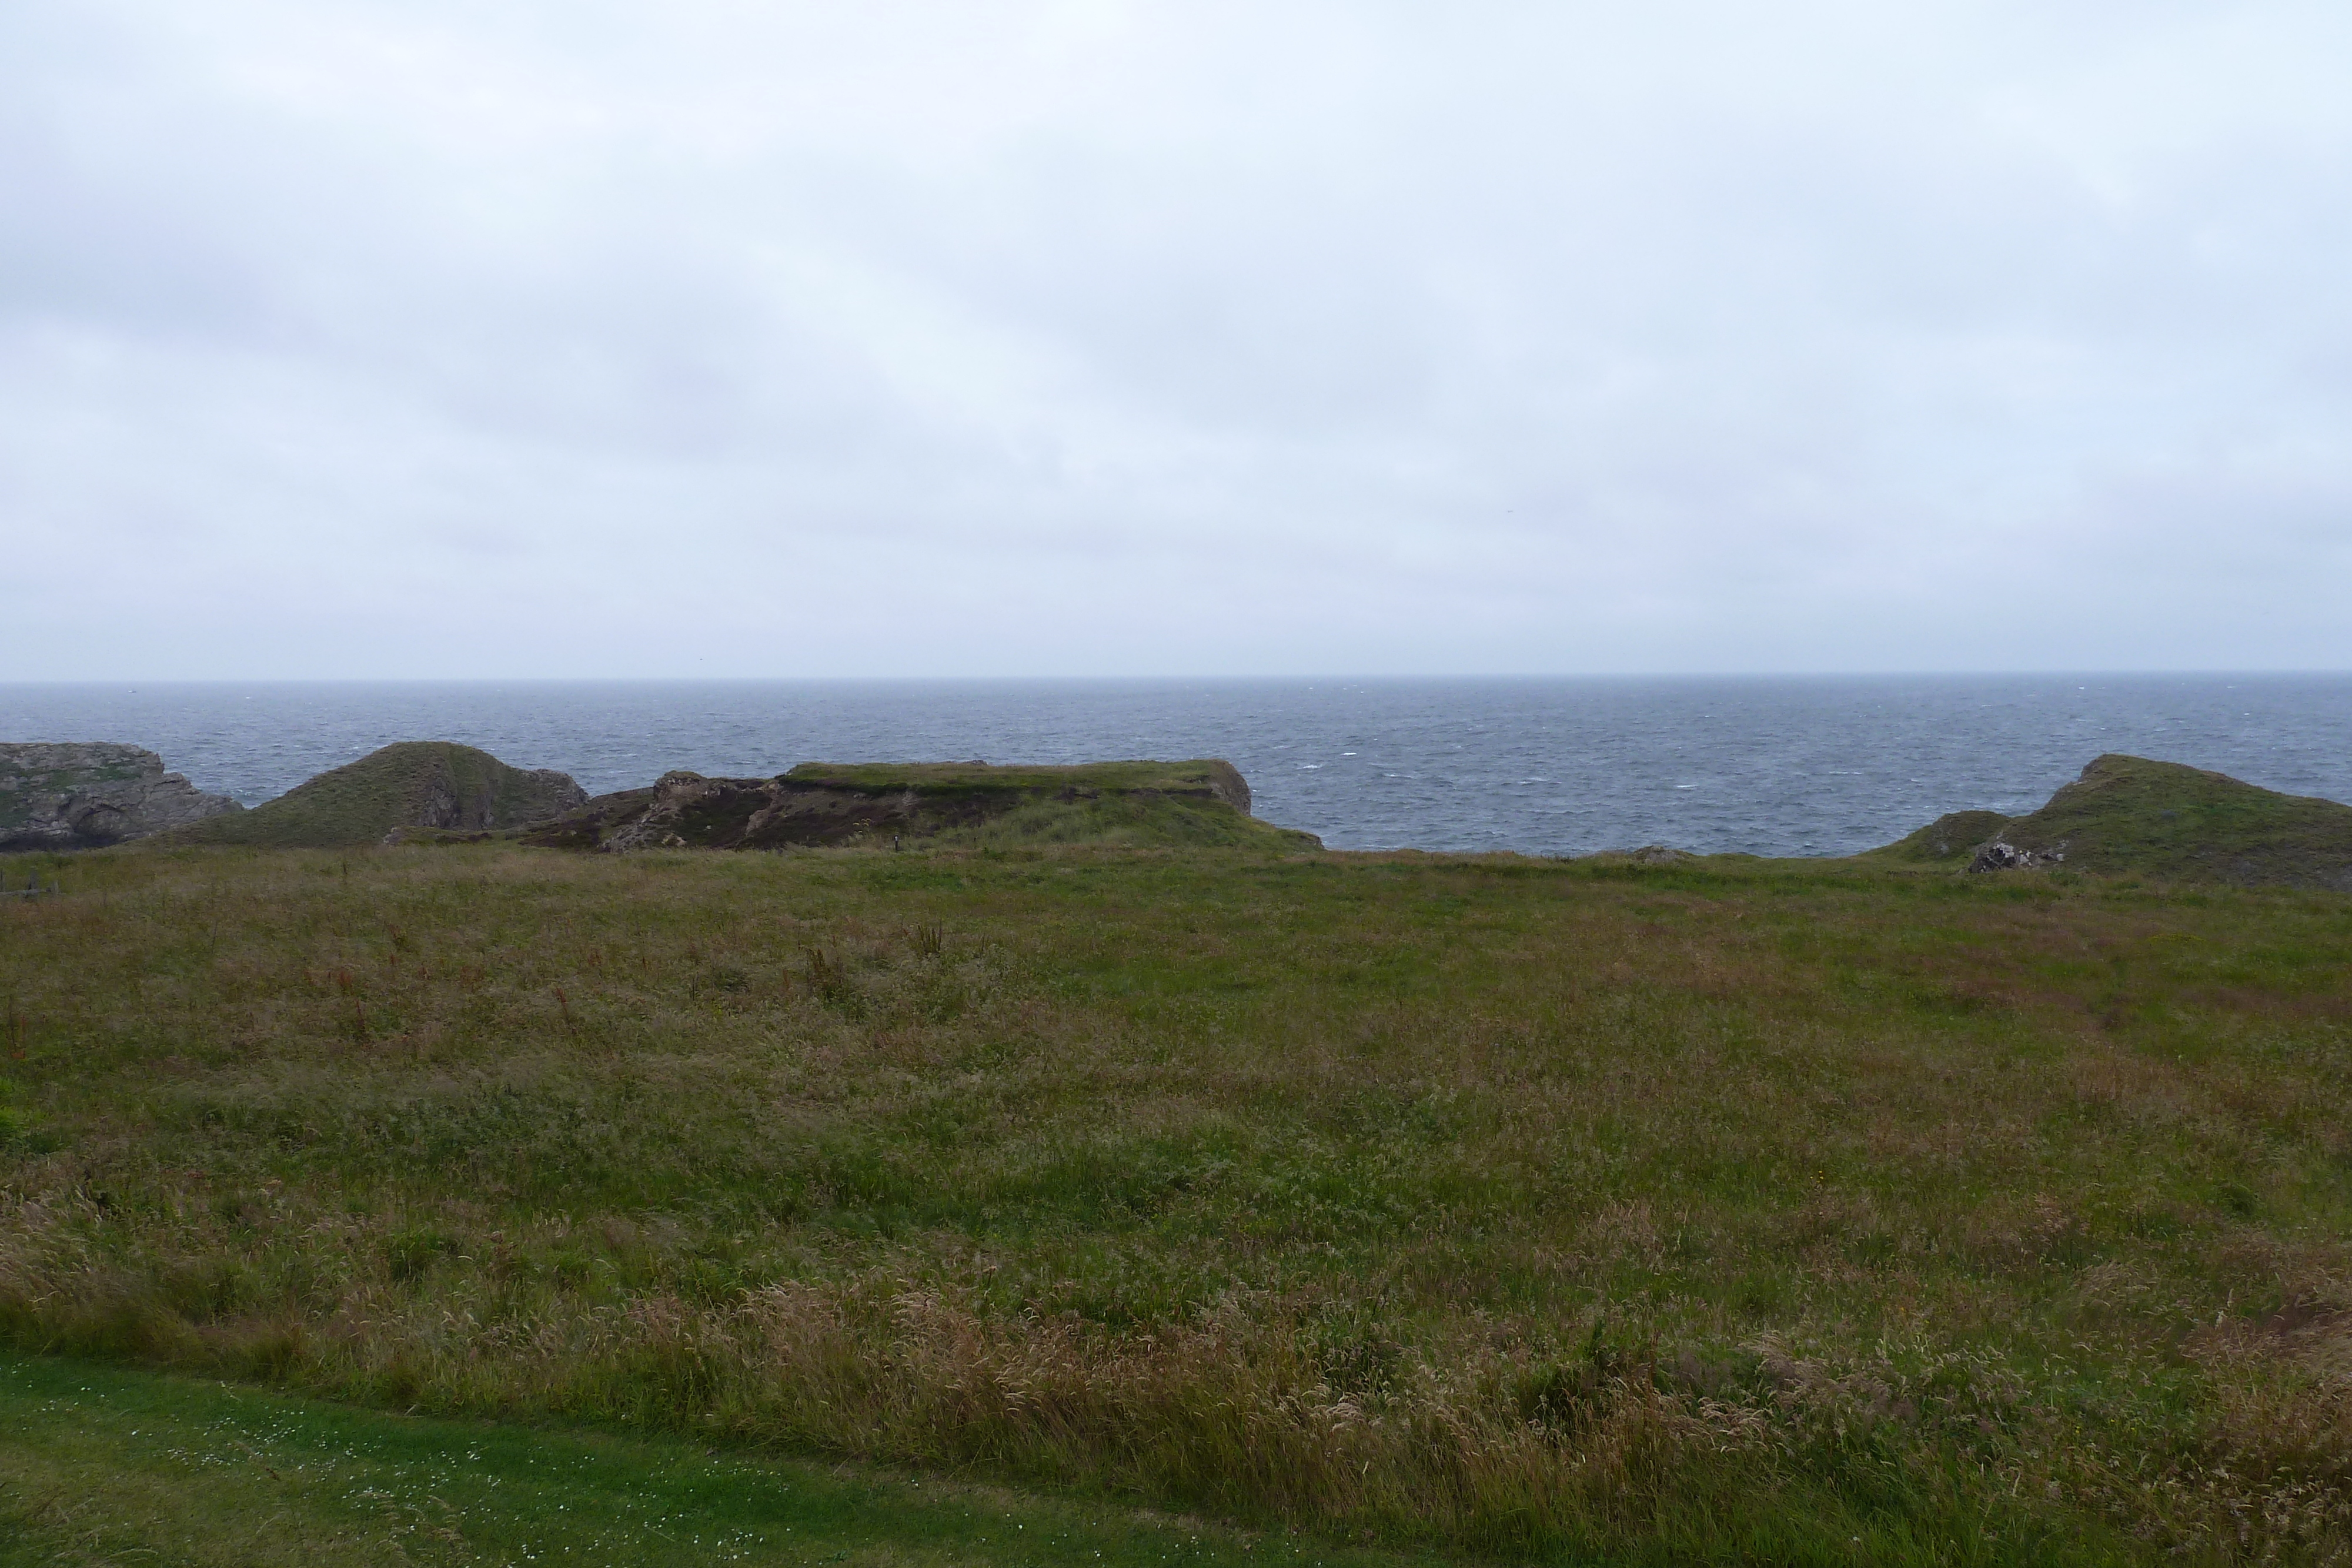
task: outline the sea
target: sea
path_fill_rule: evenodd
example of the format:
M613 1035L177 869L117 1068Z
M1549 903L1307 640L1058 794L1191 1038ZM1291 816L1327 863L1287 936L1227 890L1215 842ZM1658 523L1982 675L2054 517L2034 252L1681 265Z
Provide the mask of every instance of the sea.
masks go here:
M1245 774L1260 818L1317 833L1332 848L1496 852L1558 857L1658 843L1699 852L1833 856L1887 842L1955 809L2030 811L2100 753L2124 752L2215 769L2270 789L2352 802L2352 674L1217 680L0 684L0 740L118 740L152 748L198 786L256 804L393 740L438 738L476 745L517 766L563 769L593 793L640 786L676 768L724 776L771 776L803 760L969 760L1057 764L1103 758L1225 757Z

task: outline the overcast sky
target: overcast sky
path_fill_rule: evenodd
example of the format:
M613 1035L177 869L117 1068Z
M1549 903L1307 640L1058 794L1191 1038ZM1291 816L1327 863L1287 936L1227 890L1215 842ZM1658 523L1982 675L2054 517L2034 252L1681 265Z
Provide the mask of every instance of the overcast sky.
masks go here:
M0 678L1324 674L2352 668L2352 5L2107 3L1219 4L594 4L18 0L0 7Z

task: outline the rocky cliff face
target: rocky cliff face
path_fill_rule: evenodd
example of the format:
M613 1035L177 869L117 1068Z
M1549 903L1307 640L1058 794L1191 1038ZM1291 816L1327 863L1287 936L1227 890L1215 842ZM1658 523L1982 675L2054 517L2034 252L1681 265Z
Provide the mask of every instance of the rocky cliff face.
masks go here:
M239 803L226 796L198 791L180 774L166 771L160 755L143 748L114 743L0 743L0 851L55 850L104 847L243 810Z

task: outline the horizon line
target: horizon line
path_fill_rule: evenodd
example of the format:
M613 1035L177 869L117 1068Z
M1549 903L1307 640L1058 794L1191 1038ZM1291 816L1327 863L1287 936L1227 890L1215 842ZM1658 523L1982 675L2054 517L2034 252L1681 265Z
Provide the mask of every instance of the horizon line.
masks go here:
M129 676L73 678L0 677L0 689L63 687L90 689L259 685L288 686L429 685L989 685L1298 684L1429 684L1459 682L1881 680L1918 679L2263 679L2352 676L2352 665L2252 668L2114 668L1637 671L1343 672L1245 674L972 674L342 675Z

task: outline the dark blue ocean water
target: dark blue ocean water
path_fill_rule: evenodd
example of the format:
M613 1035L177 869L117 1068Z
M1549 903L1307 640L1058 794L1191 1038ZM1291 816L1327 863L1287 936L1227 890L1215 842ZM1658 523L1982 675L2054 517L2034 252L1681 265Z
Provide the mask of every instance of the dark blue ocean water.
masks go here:
M0 739L119 740L152 747L199 785L256 803L393 739L448 738L479 746L519 766L561 768L594 792L644 784L673 767L731 775L771 775L802 760L927 759L1053 762L1112 758L1223 756L1244 771L1262 818L1319 833L1334 848L1412 847L1569 854L1656 842L1703 852L1833 855L1887 841L1952 809L2031 810L2102 751L2125 751L2212 768L2270 788L2352 801L2352 675L2053 677L1651 678L1213 682L571 683L0 685Z

